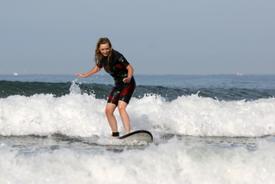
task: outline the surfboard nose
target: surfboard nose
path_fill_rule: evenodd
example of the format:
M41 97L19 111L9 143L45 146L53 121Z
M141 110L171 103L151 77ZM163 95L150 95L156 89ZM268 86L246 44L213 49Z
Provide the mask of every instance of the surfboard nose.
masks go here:
M118 138L120 139L132 141L137 141L149 143L153 142L153 137L152 133L146 130L136 130L138 131L134 131L130 133L124 135Z

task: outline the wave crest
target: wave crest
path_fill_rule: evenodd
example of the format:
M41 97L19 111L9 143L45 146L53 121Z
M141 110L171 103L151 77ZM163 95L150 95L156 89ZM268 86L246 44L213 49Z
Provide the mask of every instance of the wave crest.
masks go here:
M273 98L250 101L221 101L205 97L201 97L196 95L182 96L174 100L168 101L163 97L156 95L146 95L140 98L133 98L128 106L128 110L134 129L147 129L158 135L165 134L172 134L202 136L228 136L232 137L239 136L246 136L251 137L267 135L274 135L275 131L275 99ZM110 131L104 112L106 101L102 99L97 99L94 95L82 94L70 94L59 97L55 97L49 94L41 94L28 97L18 95L0 99L0 135L47 135L57 133L73 136L109 135ZM119 115L115 110L120 130L123 130Z

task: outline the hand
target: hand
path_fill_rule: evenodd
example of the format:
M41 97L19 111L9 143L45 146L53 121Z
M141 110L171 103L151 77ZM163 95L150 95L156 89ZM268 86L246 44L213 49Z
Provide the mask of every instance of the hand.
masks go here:
M131 79L131 77L127 77L123 79L123 82L126 83L130 83Z
M80 78L84 78L85 77L84 74L78 73L75 74L75 75Z

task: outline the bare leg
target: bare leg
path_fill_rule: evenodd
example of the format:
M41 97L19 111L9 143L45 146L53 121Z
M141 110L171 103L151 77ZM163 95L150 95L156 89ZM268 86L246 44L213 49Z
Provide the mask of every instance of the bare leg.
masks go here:
M105 110L105 112L107 119L109 123L110 129L111 127L112 132L118 132L117 123L117 121L114 115L114 110L115 112L116 105L111 103L107 103Z
M122 122L123 122L124 128L127 134L128 133L131 131L131 127L130 120L128 114L126 110L127 104L126 102L120 100L118 103L118 107Z

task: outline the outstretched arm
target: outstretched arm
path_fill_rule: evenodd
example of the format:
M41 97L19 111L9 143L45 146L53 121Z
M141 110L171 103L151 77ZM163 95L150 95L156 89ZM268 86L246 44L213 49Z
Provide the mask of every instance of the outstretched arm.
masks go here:
M81 78L85 78L90 76L100 71L102 69L100 68L96 65L96 66L89 71L85 73L81 74L82 73L76 73L76 76Z

